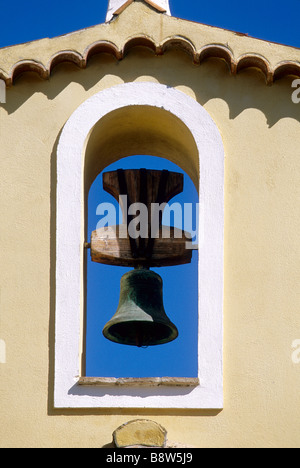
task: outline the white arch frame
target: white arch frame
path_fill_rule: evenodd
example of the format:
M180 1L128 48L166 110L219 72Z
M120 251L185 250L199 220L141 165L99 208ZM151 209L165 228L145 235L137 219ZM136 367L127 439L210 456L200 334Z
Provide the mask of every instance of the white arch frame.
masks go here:
M54 407L59 408L145 408L204 408L219 409L223 407L223 265L224 215L224 150L221 136L215 123L205 109L192 98L179 91L161 84L151 83L129 83L106 89L93 96L81 105L71 116L64 127L59 141L57 155L56 280ZM131 105L146 105L162 108L174 115L185 124L193 136L199 152L200 178L200 207L199 220L200 224L199 265L199 329L198 356L200 385L194 388L178 387L139 387L138 388L79 386L82 331L83 289L82 281L84 230L84 154L88 138L95 124L104 116L117 109Z

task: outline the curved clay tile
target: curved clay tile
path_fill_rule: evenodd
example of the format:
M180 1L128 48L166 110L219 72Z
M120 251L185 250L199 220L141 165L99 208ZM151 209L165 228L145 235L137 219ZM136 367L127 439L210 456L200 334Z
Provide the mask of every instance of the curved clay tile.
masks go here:
M57 65L63 63L72 63L79 67L80 68L84 68L85 66L85 61L81 54L77 52L70 50L64 50L66 51L61 51L50 58L48 69L50 74Z
M271 83L273 78L273 76L271 68L269 62L264 57L257 55L252 54L248 54L239 58L237 64L237 73L238 73L242 70L244 70L250 68L255 68L260 70L265 76L267 83Z
M224 60L227 64L231 72L235 72L235 62L234 60L232 51L227 47L219 44L212 44L206 46L202 48L199 54L199 59L200 63L201 63L210 58L218 58Z
M145 47L152 50L155 53L157 53L157 48L155 42L150 38L146 36L140 36L132 38L131 39L127 41L123 48L122 54L124 58L132 48L142 46L140 47Z
M300 77L300 64L288 62L283 62L278 65L274 72L274 82L282 78L287 76L291 76Z
M114 43L107 41L98 41L90 45L85 49L84 56L85 62L87 63L90 58L95 55L103 53L106 54L110 54L114 56L118 61L122 58L122 54Z
M46 68L42 63L31 60L22 60L24 61L17 62L14 66L12 70L10 75L11 83L13 84L17 79L19 77L24 73L28 72L32 72L36 73L43 79L47 79L49 76L49 72Z
M160 47L160 50L162 54L169 50L173 49L177 49L181 50L185 52L192 58L194 62L198 62L198 55L194 46L192 42L191 42L187 39L180 36L173 36L162 43Z

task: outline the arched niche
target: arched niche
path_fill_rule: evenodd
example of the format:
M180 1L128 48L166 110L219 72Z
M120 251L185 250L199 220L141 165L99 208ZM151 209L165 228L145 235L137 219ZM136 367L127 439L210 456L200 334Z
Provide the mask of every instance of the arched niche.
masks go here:
M122 158L138 154L151 155L168 159L182 168L191 178L198 190L199 176L199 159L198 150L193 136L186 125L175 115L163 108L146 105L130 105L115 110L106 115L96 123L90 134L85 153L85 186L87 190L95 178L102 170L110 164Z
M222 366L223 257L224 195L224 151L221 136L215 123L201 105L183 93L167 86L154 83L129 83L107 89L93 96L81 105L70 117L63 130L59 141L57 155L56 280L55 393L54 397L55 407L132 407L221 408L223 403ZM110 163L125 156L144 153L167 158L179 165L188 174L199 188L200 205L199 284L199 338L198 355L200 384L189 391L175 387L167 392L155 387L143 388L126 388L87 386L80 386L82 342L82 326L84 306L84 256L86 204L87 195L90 185L99 172Z

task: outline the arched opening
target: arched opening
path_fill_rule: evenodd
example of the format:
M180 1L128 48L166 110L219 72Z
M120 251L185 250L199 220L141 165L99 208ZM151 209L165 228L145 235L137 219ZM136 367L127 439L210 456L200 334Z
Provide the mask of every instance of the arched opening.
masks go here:
M86 376L119 377L198 377L198 355L197 351L198 329L198 256L195 249L192 264L155 269L164 281L163 291L166 313L173 313L181 330L179 337L172 343L142 350L109 342L103 337L101 332L104 325L116 311L118 305L121 276L130 269L93 263L87 253L86 278L86 335L85 358L83 369ZM144 167L148 169L167 169L171 171L184 173L185 192L171 200L171 204L179 199L182 207L182 218L184 218L184 203L194 204L194 213L197 209L198 197L199 166L197 146L189 130L177 117L163 109L150 106L135 106L131 105L108 114L95 125L90 135L86 149L85 168L85 180L86 240L90 239L91 231L96 229L97 219L97 206L104 201L108 203L116 202L112 197L103 191L101 177L103 169L107 171L121 168L136 169ZM115 203L116 212L120 207ZM174 293L175 288L178 292L177 297Z
M105 407L144 408L221 408L223 404L222 366L223 324L223 263L224 227L224 149L221 136L217 126L202 106L185 94L170 87L155 83L127 83L101 91L84 102L70 117L62 131L57 150L56 217L55 308L55 369L54 402L56 408L101 408ZM139 154L165 158L181 167L199 188L199 274L198 291L199 296L198 361L198 376L190 389L175 386L167 390L145 382L142 388L136 384L120 387L118 382L110 381L100 385L92 379L84 378L84 370L82 366L83 324L85 297L85 264L87 233L87 211L88 193L92 183L100 172L114 162L129 156Z
M166 313L179 330L179 337L170 343L162 345L140 348L113 343L103 337L102 330L106 322L110 319L117 309L120 291L120 280L123 274L132 269L116 266L103 265L93 262L87 255L87 301L86 316L87 320L86 333L86 377L135 377L198 377L198 251L194 249L191 263L182 265L152 269L163 278L163 300ZM197 223L198 194L191 179L176 165L165 159L147 156L135 156L125 158L105 168L104 172L119 169L137 169L141 168L167 170L184 174L184 190L169 203L175 207L175 211L165 212L163 223L194 233L196 239ZM114 225L117 217L117 224L122 223L118 204L113 197L102 189L102 171L90 187L88 206L88 239L104 213L104 209L109 208L108 204L113 203L114 209L110 210L112 217L106 212L102 219L110 225Z

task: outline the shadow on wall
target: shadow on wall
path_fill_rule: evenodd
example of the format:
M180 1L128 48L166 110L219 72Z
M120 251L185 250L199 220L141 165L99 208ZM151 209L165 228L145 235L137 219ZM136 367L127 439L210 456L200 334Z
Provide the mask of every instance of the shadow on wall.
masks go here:
M185 52L171 49L162 56L157 56L151 51L145 47L136 47L131 49L126 58L120 61L111 55L102 53L94 56L89 59L86 69L79 69L75 64L63 63L56 65L49 80L42 80L36 73L28 72L16 79L14 86L7 90L7 103L2 106L8 114L12 114L36 93L42 93L51 101L68 88L71 82L82 86L91 95L100 90L93 87L102 82L102 87L107 88L116 78L119 83L135 81L141 77L146 81L148 76L153 82L153 78L160 83L175 87L183 86L192 90L197 101L202 105L216 98L224 100L228 105L230 119L234 119L246 109L253 108L260 110L265 116L270 128L283 118L289 117L300 121L300 114L299 107L292 102L292 83L295 78L291 77L284 77L268 87L264 74L258 69L250 68L242 70L235 76L231 75L228 65L223 59L209 58L200 65L195 65ZM72 99L74 110L81 104L82 100L80 93L73 93Z

